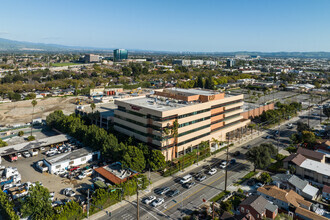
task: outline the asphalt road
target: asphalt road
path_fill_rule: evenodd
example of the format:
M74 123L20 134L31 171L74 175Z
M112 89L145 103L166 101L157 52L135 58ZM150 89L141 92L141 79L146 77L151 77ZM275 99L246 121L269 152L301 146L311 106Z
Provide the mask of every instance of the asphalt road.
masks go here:
M172 198L164 195L160 196L153 191L140 198L140 219L180 219L184 214L188 214L199 207L203 203L203 199L208 200L210 199L224 190L224 182L225 175L223 170L219 168L220 161L225 159L225 155L219 156L221 157L208 159L211 160L212 167L215 167L218 171L215 175L211 176L206 174L207 179L202 182L198 182L194 180L197 184L189 189L183 188L179 182L180 178L181 177L187 174L178 173L176 178L161 185L159 188L165 187L169 187L172 189L179 189L181 193L177 196ZM296 132L296 125L299 120L307 124L308 118L311 127L318 125L320 121L318 116L311 114L320 112L318 111L311 111L310 117L308 112L280 126L279 139L274 138L274 133L279 128L267 130L266 134L261 137L255 138L243 145L245 146L249 145L253 146L271 142L276 146L283 148L287 147L290 143L290 136ZM238 150L242 153L237 159L237 163L235 165L231 165L228 170L228 185L229 185L242 177L252 169L252 167L244 158L244 154L247 150L240 147L231 150L229 159L233 158L232 153ZM136 219L137 214L136 201L124 206L112 212L111 217L107 216L103 216L98 220L113 219L125 219L123 220ZM143 199L151 195L164 198L165 202L160 206L155 208L150 205L143 204ZM189 173L193 174L206 171L210 167L205 167L193 165L197 167ZM291 123L295 126L290 130L286 124ZM266 138L268 136L271 138Z

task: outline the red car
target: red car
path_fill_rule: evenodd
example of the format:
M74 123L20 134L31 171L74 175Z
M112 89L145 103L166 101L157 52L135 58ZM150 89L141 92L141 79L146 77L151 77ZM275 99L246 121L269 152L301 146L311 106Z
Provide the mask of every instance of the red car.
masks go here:
M68 170L71 172L80 168L79 166L76 166L70 169Z

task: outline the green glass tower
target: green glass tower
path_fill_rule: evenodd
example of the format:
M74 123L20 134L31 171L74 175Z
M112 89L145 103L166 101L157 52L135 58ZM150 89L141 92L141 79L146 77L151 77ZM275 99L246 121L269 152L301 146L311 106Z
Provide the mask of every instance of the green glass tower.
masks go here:
M125 49L116 49L116 51L115 49L113 53L114 55L114 61L116 62L126 59L128 59L128 51Z

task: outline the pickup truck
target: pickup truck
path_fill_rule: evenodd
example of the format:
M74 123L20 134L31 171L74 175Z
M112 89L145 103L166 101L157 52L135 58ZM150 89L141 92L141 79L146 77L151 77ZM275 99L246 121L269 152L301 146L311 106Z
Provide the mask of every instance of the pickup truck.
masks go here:
M28 152L32 155L30 156L37 156L38 154L38 150L34 149L33 149Z

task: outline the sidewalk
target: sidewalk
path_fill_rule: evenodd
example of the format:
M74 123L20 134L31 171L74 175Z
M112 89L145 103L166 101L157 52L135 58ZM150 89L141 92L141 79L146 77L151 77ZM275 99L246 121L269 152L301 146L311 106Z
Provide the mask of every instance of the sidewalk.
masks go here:
M178 172L171 176L165 177L163 177L154 182L151 180L152 184L150 186L150 192L149 190L148 192L149 186L147 190L140 191L139 196L140 197L144 197L150 193L154 189L167 182L173 180L179 176L186 174L188 174L194 169L197 167L197 164L194 164L190 166L186 168L185 168L183 172ZM136 201L136 195L134 195L129 197L121 202L115 204L89 217L89 219L97 219L102 217L106 215L106 212L112 212L134 201ZM258 132L253 133L251 138L251 133L250 135L243 138L239 141L231 142L235 145L230 148L230 151L245 144L245 143L263 135L267 132L263 131L258 136ZM205 159L206 160L199 161L198 166L202 166L211 164L212 158L219 157L227 152L225 151L220 151L220 152Z

